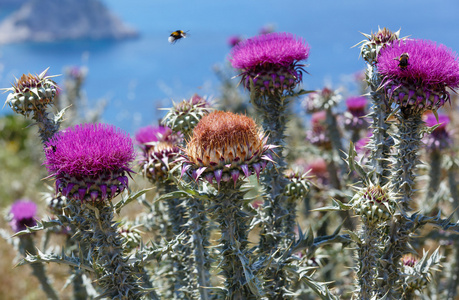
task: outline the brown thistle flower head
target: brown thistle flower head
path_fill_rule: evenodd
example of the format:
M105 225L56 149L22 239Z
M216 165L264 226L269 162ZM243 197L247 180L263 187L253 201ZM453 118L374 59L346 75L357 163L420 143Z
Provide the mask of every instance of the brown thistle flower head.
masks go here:
M271 155L266 152L276 147L271 145L267 145L267 137L260 129L253 119L249 117L228 112L219 111L215 111L205 116L204 116L193 131L192 137L186 145L182 175L186 172L191 172L191 176L197 181L201 178L205 178L208 182L213 183L214 177L218 187L222 181L225 182L233 180L235 186L239 179L255 174L259 177L260 172L265 168L268 162L272 161Z
M26 74L22 75L20 79L16 79L16 83L12 85L12 87L3 90L12 92L7 97L6 103L17 113L27 116L34 111L45 109L47 105L52 104L54 98L57 92L57 85L51 78L56 76L45 76L49 68L48 68L39 75Z

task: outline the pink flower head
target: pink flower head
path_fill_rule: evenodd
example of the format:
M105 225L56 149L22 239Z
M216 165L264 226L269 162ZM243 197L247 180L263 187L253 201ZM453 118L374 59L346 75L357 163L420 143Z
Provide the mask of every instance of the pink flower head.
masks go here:
M427 126L430 127L432 127L438 124L440 124L436 129L436 130L440 129L444 129L449 124L450 120L450 118L446 115L442 114L438 114L438 122L437 119L433 113L428 113L425 121Z
M44 162L50 174L57 178L56 187L64 196L77 198L81 200L88 198L92 200L110 199L127 187L128 180L124 173L132 172L129 168L130 163L135 159L135 154L132 141L129 135L111 125L103 124L84 124L72 127L53 136L46 144L45 153L46 157Z
M168 134L172 133L171 129L167 127L161 126L156 126L148 125L150 126L143 127L138 130L135 135L136 140L139 144L143 144L160 141L161 140Z
M19 199L13 203L10 210L12 217L10 224L14 232L18 232L23 230L27 227L32 227L36 225L35 217L37 210L37 205L33 202L27 199Z
M233 35L228 38L227 42L229 45L229 46L233 47L240 43L243 39L241 36L237 35Z
M302 79L303 66L298 63L307 59L309 55L309 47L304 40L289 33L268 33L245 40L241 42L233 48L230 54L230 61L233 67L242 71L242 82L246 88L250 88L250 80L252 80L255 86L263 93L276 92L293 89Z
M396 40L382 49L378 57L377 67L382 77L382 85L391 100L402 106L402 110L421 113L427 110L436 110L445 104L450 98L447 88L456 89L459 85L459 62L456 54L450 49L443 45L438 45L434 42L425 40Z
M360 96L358 97L350 97L346 100L346 104L348 111L344 113L344 124L346 129L351 130L360 130L368 127L368 122L365 120L367 100L366 97Z
M360 96L356 97L349 97L346 101L346 105L348 109L351 113L354 112L363 112L365 109L367 104L367 100L366 97Z
M446 149L450 147L452 143L451 136L449 132L446 127L449 124L450 120L448 116L443 114L438 114L438 123L434 113L429 113L425 121L427 126L432 127L438 124L441 124L429 135L424 136L423 142L426 146L428 150L432 151L433 150L439 150Z

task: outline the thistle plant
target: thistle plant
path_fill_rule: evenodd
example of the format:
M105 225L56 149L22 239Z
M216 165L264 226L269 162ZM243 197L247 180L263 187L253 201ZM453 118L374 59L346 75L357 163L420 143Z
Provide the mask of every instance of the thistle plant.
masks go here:
M275 165L271 166L263 179L269 195L264 203L263 230L261 242L262 251L267 253L272 252L283 239L283 232L290 236L289 232L294 232L294 228L286 228L282 221L283 217L291 213L285 208L286 201L283 192L288 182L283 175L286 169L286 164L283 152L285 144L284 137L288 115L288 105L290 98L302 93L295 93L294 89L301 83L304 70L301 62L306 60L309 55L309 47L304 40L288 33L269 33L245 40L233 47L230 56L230 62L235 69L239 70L242 85L251 92L251 101L256 109L262 116L262 122L263 130L268 134L268 143L277 146L274 157ZM287 244L292 241L285 241Z
M400 259L406 252L409 239L409 233L406 229L407 215L411 208L413 193L415 189L414 185L416 167L419 162L419 148L425 126L421 116L427 109L435 112L449 100L449 93L447 88L456 89L459 85L459 63L455 54L449 49L442 45L437 45L431 41L417 40L393 41L382 50L377 59L377 66L382 77L381 86L390 102L396 109L395 115L398 121L396 125L398 130L394 134L395 144L397 152L394 158L394 172L391 182L392 189L399 195L397 201L399 209L391 225L390 241L385 250L384 258L387 263L383 277L389 284L382 287L383 293L393 297L401 292L395 289L400 278L398 268ZM407 65L401 63L398 58L406 53L409 57Z
M221 261L219 265L225 280L226 299L258 299L263 293L258 279L254 273L253 259L248 248L248 232L251 216L243 210L243 194L240 188L244 179L254 174L258 177L272 159L269 153L274 147L267 144L267 138L252 119L248 117L227 112L216 111L204 116L193 131L193 135L186 145L182 174L186 171L196 181L206 181L217 189L217 195L212 198L212 203L209 209L218 223L221 232L220 245Z
M355 46L360 45L360 54L367 64L367 68L365 74L367 83L371 90L370 95L372 103L371 112L369 115L372 121L371 127L373 132L368 148L371 150L369 161L375 182L382 186L388 183L390 171L390 149L393 144L393 140L388 131L390 126L388 119L390 108L386 95L380 88L381 84L381 77L378 70L377 58L381 50L388 44L399 39L400 31L393 32L383 27L373 34L363 34L368 39L362 41Z
M127 175L131 172L129 165L135 157L132 140L125 133L112 126L101 124L82 124L58 133L47 142L45 153L46 157L45 164L51 176L56 179L56 190L64 195L68 201L64 211L69 223L75 227L77 231L74 236L88 245L88 253L92 259L89 263L94 271L103 290L102 295L115 299L138 299L144 292L140 286L139 275L135 275L134 268L123 254L123 240L118 230L118 226L114 221L114 212L110 200L129 187Z

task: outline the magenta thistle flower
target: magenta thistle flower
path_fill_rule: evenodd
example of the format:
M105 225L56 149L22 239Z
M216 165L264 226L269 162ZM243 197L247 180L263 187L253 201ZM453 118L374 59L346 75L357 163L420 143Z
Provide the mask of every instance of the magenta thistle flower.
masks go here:
M135 135L135 138L137 142L143 150L147 151L155 142L162 141L166 140L168 136L172 134L172 130L170 128L162 126L156 126L148 125L150 126L143 127L138 130Z
M366 97L361 96L357 97L351 97L346 100L347 112L343 115L345 116L344 120L344 124L347 129L358 130L363 129L368 127L368 122L363 118L366 114L366 109L367 101Z
M281 92L295 88L302 80L303 65L298 62L308 59L309 53L309 47L304 40L289 33L270 33L257 36L241 42L231 50L230 61L233 67L241 71L241 81L246 88L250 88L250 81L252 80L256 88L262 93L270 93Z
M19 199L12 204L10 212L11 212L12 219L10 222L11 227L14 232L18 232L26 229L26 227L34 227L37 223L35 219L36 214L37 210L37 205L33 202L27 199Z
M412 111L420 114L426 110L436 110L445 104L451 98L446 88L456 89L459 85L459 62L456 54L450 49L443 45L438 45L434 42L425 40L400 40L394 42L382 49L378 58L377 66L382 78L382 85L391 100L400 105L404 111Z
M438 114L438 123L434 113L429 113L425 121L428 127L432 127L438 124L441 124L437 128L433 130L431 134L424 137L424 142L427 148L432 151L435 150L441 150L449 148L452 144L452 140L449 132L446 128L450 121L449 116L442 114Z
M332 146L331 142L330 137L327 131L326 116L326 111L320 111L312 114L311 122L312 128L306 131L306 141L324 150L330 150Z
M82 200L102 201L106 199L111 199L128 187L128 180L126 173L132 172L129 168L130 163L136 158L131 138L124 132L111 125L103 124L84 124L72 127L58 133L49 140L46 144L45 152L46 158L44 162L51 176L56 178L56 189L67 197Z
M241 36L237 35L234 35L230 36L227 40L228 45L231 47L233 47L240 43L243 39Z

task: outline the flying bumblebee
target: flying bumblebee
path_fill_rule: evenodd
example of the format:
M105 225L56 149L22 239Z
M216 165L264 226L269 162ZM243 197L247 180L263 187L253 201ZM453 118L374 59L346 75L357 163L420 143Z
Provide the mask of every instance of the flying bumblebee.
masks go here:
M187 36L187 32L186 32L182 30L177 30L173 32L169 35L168 41L172 44L176 43L179 39L188 37Z
M409 57L408 53L402 53L399 57L395 58L394 59L394 60L398 60L399 62L398 66L402 69L406 69L409 64L408 61Z

